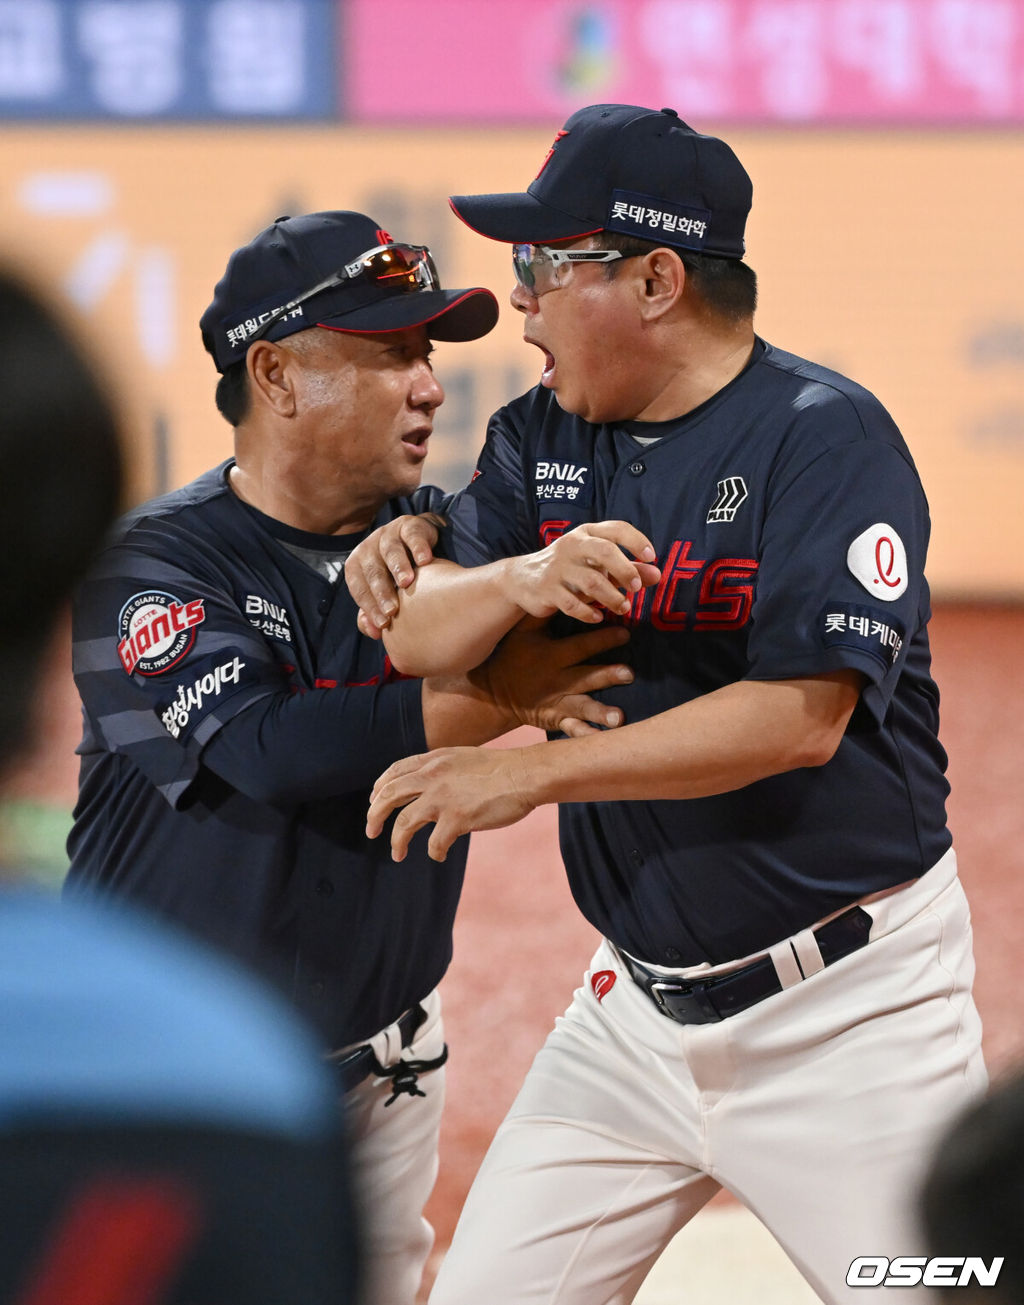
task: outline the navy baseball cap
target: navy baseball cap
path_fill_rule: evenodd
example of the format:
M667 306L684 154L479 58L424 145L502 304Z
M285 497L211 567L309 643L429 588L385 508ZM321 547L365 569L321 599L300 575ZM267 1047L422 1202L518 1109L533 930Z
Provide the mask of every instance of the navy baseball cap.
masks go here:
M483 287L443 290L428 249L396 242L371 217L352 211L326 211L295 217L281 217L233 254L200 321L203 343L221 373L244 356L254 339L278 340L315 326L357 334L387 332L425 325L430 337L445 341L470 341L488 333L499 318L495 295Z
M604 104L586 107L573 114L559 132L538 173L526 192L450 197L453 210L468 226L489 238L509 243L541 244L589 235L605 230L718 257L742 259L745 251L744 230L752 199L752 181L730 147L720 139L693 131L673 109L654 110L632 105Z

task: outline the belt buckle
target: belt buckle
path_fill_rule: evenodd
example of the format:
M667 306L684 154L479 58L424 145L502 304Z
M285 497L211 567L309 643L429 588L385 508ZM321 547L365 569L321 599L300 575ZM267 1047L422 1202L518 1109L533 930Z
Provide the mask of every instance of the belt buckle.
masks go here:
M367 1044L356 1048L340 1059L329 1062L331 1069L336 1076L343 1095L348 1093L367 1079L373 1070L374 1061L372 1055L372 1050Z
M648 992L663 1015L680 1023L689 1023L702 1024L720 1022L724 1017L713 1005L708 994L706 985L699 982L692 984L683 984L660 981L652 981L648 987ZM688 1010L686 1019L680 1019L673 1011L666 1000L666 993L684 999L689 1003L693 1003L692 1014Z

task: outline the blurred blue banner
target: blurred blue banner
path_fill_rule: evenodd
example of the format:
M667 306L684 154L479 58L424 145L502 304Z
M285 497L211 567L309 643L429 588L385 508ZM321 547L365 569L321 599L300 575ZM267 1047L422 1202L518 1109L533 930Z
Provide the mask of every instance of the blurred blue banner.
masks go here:
M339 104L338 76L342 61L337 44L337 0L0 0L0 117L23 119L287 121L336 118Z

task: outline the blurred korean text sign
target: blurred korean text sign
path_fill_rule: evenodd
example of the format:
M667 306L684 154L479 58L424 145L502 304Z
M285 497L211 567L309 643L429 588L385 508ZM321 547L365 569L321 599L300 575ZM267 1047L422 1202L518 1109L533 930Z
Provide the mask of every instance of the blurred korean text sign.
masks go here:
M340 60L336 53L337 0L0 0L0 116L9 118L114 120L199 119L296 120L336 117Z
M380 0L347 0L348 116L367 121L556 121L586 102L616 102L675 106L686 119L786 123L1008 123L1024 121L1024 0L589 0L406 0L389 0L386 9L392 30L417 33L414 41L380 41ZM459 76L438 76L438 67L457 67Z

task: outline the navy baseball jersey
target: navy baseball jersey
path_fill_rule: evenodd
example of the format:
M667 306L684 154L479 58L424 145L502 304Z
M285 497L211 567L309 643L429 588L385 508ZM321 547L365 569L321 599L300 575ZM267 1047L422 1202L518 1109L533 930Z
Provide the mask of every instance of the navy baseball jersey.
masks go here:
M823 767L799 769L703 799L565 804L560 815L561 850L579 909L611 941L640 959L672 967L729 961L766 948L858 898L920 876L947 850L945 756L937 738L938 694L930 675L929 596L923 570L930 526L926 500L910 455L894 423L873 395L844 377L758 341L746 370L705 403L679 420L594 426L562 411L551 393L540 386L496 413L472 483L453 502L444 547L451 558L466 566L530 552L585 521L627 520L647 535L656 550L662 580L634 597L626 653L636 672L634 683L598 695L624 710L627 722L651 717L737 680L785 680L853 667L867 681L836 756Z
M229 463L130 514L77 593L73 613L73 667L84 716L79 796L69 843L68 892L97 889L135 900L271 974L318 1024L332 1047L371 1037L432 991L447 967L468 842L463 838L442 867L426 857L426 833L416 839L405 863L392 863L386 841L365 839L365 815L372 782L394 759L425 750L420 681L395 676L380 644L358 633L355 607L339 574L344 558L361 536L315 536L276 522L239 500L226 485ZM426 488L386 505L375 526L403 512L435 510L442 492Z

